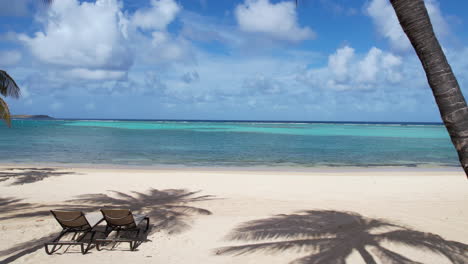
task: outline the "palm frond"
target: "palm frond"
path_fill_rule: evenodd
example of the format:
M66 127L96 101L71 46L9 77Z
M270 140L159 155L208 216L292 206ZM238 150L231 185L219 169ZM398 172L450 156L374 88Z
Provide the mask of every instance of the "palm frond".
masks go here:
M77 199L69 200L70 203L77 203L92 208L108 207L111 208L128 208L137 213L143 213L148 215L155 224L155 230L164 230L170 233L180 233L190 228L190 219L195 215L211 215L210 211L205 209L186 205L192 202L199 202L214 199L212 195L195 196L199 191L193 192L183 189L178 189L158 190L152 188L145 192L141 192L133 191L129 193L125 193L118 191L109 191L110 194L92 194L80 195Z
M228 239L233 240L258 240L282 238L285 239L303 237L327 238L339 236L353 236L358 230L368 231L373 228L380 228L389 224L375 219L371 220L355 213L349 212L341 212L329 210L310 210L308 211L302 211L296 214L286 215L277 215L270 218L251 221L241 225L228 235Z
M216 254L221 255L240 255L253 253L262 251L266 253L270 253L281 252L287 250L295 249L296 251L300 251L306 249L310 251L320 252L324 250L328 250L333 247L337 244L335 239L300 239L296 240L279 241L260 243L255 243L237 246L233 246L220 248L216 250Z
M6 120L5 121L8 127L11 127L11 117L10 112L8 106L5 101L1 98L0 99L0 119Z
M404 256L393 251L387 249L381 246L378 245L373 248L372 252L381 259L383 263L394 264L422 264L422 263L414 261L408 258L404 257Z
M329 248L331 249L321 251L318 253L309 255L290 262L292 264L327 264L331 263L336 264L346 264L346 257L352 252L351 248Z
M6 71L0 70L0 94L6 97L10 96L11 97L15 98L19 98L20 94L20 89L19 87L14 80Z
M378 235L378 240L385 240L427 250L444 255L449 259L455 264L459 264L468 263L468 245L459 242L446 240L439 236L431 233L420 232L414 230L406 229L404 230L399 230L393 231Z

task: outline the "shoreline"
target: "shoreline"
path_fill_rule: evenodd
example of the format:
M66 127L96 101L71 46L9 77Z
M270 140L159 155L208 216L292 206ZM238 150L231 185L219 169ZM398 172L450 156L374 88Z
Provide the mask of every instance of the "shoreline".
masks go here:
M272 172L277 173L334 173L357 172L391 172L400 173L411 172L464 173L463 169L459 166L381 166L313 166L309 167L299 166L214 166L188 166L180 164L178 165L165 165L161 164L153 165L140 165L118 164L100 164L78 163L45 163L41 162L33 163L0 163L0 168L9 168L44 167L63 169L81 169L104 170L117 170L158 171L171 171L175 172L179 171L206 172L243 172L268 173Z

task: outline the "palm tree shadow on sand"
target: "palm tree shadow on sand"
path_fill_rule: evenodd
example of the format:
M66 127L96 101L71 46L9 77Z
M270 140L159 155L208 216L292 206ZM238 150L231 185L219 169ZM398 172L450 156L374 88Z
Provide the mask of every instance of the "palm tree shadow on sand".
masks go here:
M49 210L80 210L84 212L95 212L102 208L123 208L130 209L135 213L145 214L150 217L152 224L148 232L144 233L141 237L145 239L154 232L159 231L164 231L170 234L180 233L190 228L193 218L197 215L211 215L209 210L193 206L190 204L215 199L215 197L210 195L198 195L199 191L190 191L182 189L171 189L163 190L151 189L146 192L134 192L126 193L114 191L109 191L109 194L85 194L61 204L51 205L43 205L23 202L21 199L9 198L0 198L0 212L2 212L1 220L28 218L37 217L51 217ZM4 250L0 250L0 256L5 256L10 255L9 257L0 261L1 264L10 263L26 255L34 252L43 248L43 243L53 238L57 234L45 234L43 237L18 244ZM58 234L60 228L57 222L57 232Z
M38 182L50 177L55 177L67 175L76 174L78 173L52 168L10 168L6 169L2 169L0 172L0 182L6 181L12 179L13 179L12 185L20 185Z
M190 224L191 220L194 215L210 215L211 211L201 208L188 205L192 203L216 199L210 195L196 196L198 191L191 192L183 189L175 189L163 190L151 189L145 193L139 192L131 192L130 194L114 191L110 191L111 195L101 194L90 194L79 196L79 199L70 200L70 202L83 204L85 208L91 208L98 211L101 208L125 208L141 214L145 214L149 216L153 224L152 230L163 230L169 233L180 233L190 228Z
M461 264L468 263L468 245L458 242L446 240L437 235L418 231L380 219L371 219L352 212L344 212L324 210L310 210L288 215L278 215L270 218L251 221L240 225L227 236L228 240L247 241L252 243L236 246L223 247L216 250L217 255L242 255L256 252L271 253L293 250L309 253L308 255L290 262L296 264L326 264L330 263L345 264L347 258L355 249L367 264L374 264L378 258L381 263L402 264L415 264L420 262L414 261L402 255L383 246L384 242L395 243L441 254L455 264Z

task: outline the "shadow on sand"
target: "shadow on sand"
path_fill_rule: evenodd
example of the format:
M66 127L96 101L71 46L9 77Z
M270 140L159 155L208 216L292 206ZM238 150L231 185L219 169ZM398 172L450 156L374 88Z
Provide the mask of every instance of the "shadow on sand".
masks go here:
M200 191L189 191L182 189L173 189L163 190L151 189L146 192L134 192L126 193L114 191L109 191L109 194L88 194L79 196L62 204L50 205L44 205L25 203L21 199L9 198L0 198L0 211L3 215L0 220L17 219L33 217L50 216L49 210L80 210L84 212L95 212L102 208L124 208L131 209L133 213L145 214L150 217L152 224L148 232L142 234L142 240L147 240L147 236L157 231L164 231L170 234L180 233L190 228L193 218L197 215L209 215L212 213L208 210L190 205L192 203L206 201L216 198L210 195L197 195ZM43 237L15 245L8 249L0 251L0 256L13 255L1 261L0 264L10 263L23 256L34 252L42 248L44 243L58 234L47 234Z
M418 231L380 219L371 219L352 212L345 212L321 210L310 210L288 215L278 215L270 218L251 221L240 225L227 236L228 240L243 241L248 241L248 244L220 248L216 250L216 254L240 255L258 252L269 253L282 252L288 250L295 250L299 252L307 252L307 256L289 262L297 264L322 264L335 263L342 264L346 263L346 259L355 249L367 264L374 264L378 258L381 263L404 264L412 264L419 263L383 246L384 242L400 244L440 254L444 256L455 264L461 264L468 263L468 245L453 241L448 241L437 235Z
M5 181L11 179L15 180L10 185L21 185L41 181L47 178L51 177L55 177L67 175L76 174L75 172L69 172L58 169L52 168L9 168L7 169L3 169L0 172L0 182Z

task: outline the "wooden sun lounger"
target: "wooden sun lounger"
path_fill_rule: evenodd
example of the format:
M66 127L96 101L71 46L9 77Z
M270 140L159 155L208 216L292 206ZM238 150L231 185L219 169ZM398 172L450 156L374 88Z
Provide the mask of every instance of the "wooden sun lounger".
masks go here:
M51 210L52 214L59 223L63 229L59 235L54 239L50 242L45 243L44 245L46 253L50 255L54 253L64 245L80 245L82 254L86 254L90 248L92 243L94 243L93 239L95 235L96 230L93 230L98 224L104 220L103 216L99 213L93 213L85 214L80 211L69 211ZM68 233L74 233L72 239L67 241L61 241L61 238ZM83 242L84 237L91 232L91 236L88 242ZM48 248L52 245L52 249ZM81 236L77 234L82 233Z
M100 245L109 242L115 243L118 242L130 242L130 250L134 251L138 245L138 242L141 242L139 237L141 230L140 224L144 221L146 221L146 223L144 231L146 232L149 227L149 217L145 215L132 214L131 210L125 209L101 209L102 214L104 218L107 223L106 230L106 235L113 231L117 232L116 239L96 239L95 241L97 250L100 250ZM119 238L120 231L136 231L136 233L133 237L127 238Z

